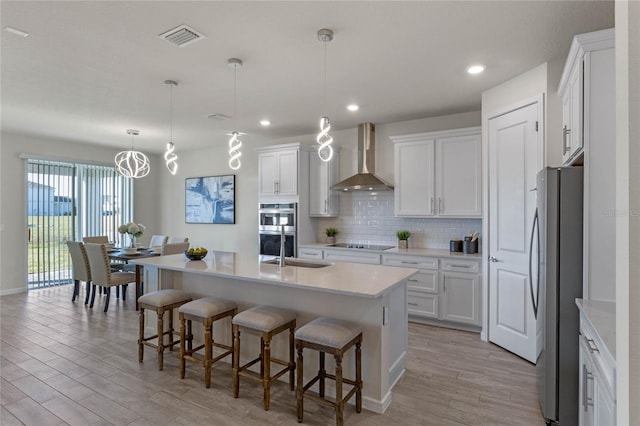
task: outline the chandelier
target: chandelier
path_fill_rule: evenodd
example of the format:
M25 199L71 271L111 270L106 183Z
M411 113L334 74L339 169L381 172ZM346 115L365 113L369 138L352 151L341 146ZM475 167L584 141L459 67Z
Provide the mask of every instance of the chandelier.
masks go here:
M140 178L148 175L150 168L150 162L148 157L143 153L139 151L135 151L133 147L133 137L139 135L139 130L127 129L127 134L131 135L131 150L119 152L115 157L115 164L117 172L121 175L127 178Z
M329 133L331 126L330 121L328 116L325 115L320 118L320 131L316 138L318 144L320 145L318 149L318 154L321 160L327 162L331 160L334 151L332 147L333 139ZM318 39L323 42L324 46L324 104L325 112L327 107L326 96L326 79L326 46L328 42L332 41L333 37L333 31L328 29L322 29L317 32Z
M238 68L242 67L243 64L241 60L236 58L230 58L228 62L229 67L233 68L234 72L234 111L233 115L234 121L234 130L231 134L228 144L229 150L229 167L234 170L238 170L241 166L240 158L242 154L240 150L242 146L242 142L239 138L239 133L237 130L237 78L236 74Z
M173 131L173 87L178 85L177 81L171 80L166 80L164 83L170 87L170 137L169 141L166 146L166 151L164 155L166 166L169 171L172 175L176 174L178 169L178 165L177 161L178 157L175 153L175 146L172 135Z

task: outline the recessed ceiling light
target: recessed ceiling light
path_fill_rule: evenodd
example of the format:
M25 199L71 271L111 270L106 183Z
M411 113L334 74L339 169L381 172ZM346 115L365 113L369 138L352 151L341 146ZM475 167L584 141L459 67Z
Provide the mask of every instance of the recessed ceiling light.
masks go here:
M466 69L469 74L478 74L484 71L486 67L483 65L473 65Z
M264 119L265 120L261 120L260 123L263 126L269 126L271 123L271 121Z
M355 104L351 104L347 106L347 108L348 110L354 112L352 111L357 111L359 108L359 106Z
M29 33L10 26L6 26L4 29L8 32L24 37L28 37L29 35Z

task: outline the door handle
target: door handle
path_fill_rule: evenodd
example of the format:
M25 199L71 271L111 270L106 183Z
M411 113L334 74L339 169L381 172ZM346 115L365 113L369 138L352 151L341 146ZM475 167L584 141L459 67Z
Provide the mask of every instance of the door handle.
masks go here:
M494 256L490 256L488 259L489 261L494 263L499 262L501 261L499 260Z
M532 226L529 249L529 282L531 299L534 312L534 318L537 319L537 315L539 302L538 297L539 299L540 279L540 249L539 220L538 211L536 207ZM532 253L534 234L537 236L537 273L536 278L537 284L536 295L534 296L532 277L532 262L533 258ZM536 233L536 228L538 232Z

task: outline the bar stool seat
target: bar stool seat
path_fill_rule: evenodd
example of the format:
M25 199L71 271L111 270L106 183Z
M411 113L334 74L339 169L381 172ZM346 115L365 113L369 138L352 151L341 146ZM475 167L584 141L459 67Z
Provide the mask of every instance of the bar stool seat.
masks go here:
M336 414L336 425L340 426L344 425L344 405L355 393L356 397L356 412L360 413L362 408L361 348L362 340L362 328L355 324L332 318L321 317L310 322L296 331L295 336L295 343L297 351L297 386L296 390L298 423L303 421L303 398L306 397L330 406L334 407ZM320 352L318 374L305 385L303 369L303 348L314 349ZM342 368L342 359L345 352L355 345L355 358L356 376L355 380L344 378ZM336 380L336 389L335 402L325 398L325 378ZM335 362L335 375L327 374L325 368L325 353L333 354ZM343 399L342 388L343 382L354 386ZM306 393L317 382L319 383L318 394Z
M144 344L157 349L158 357L158 369L163 370L163 354L166 347L173 351L173 346L179 343L179 340L174 340L175 333L173 326L173 310L192 300L192 298L189 294L179 290L171 289L165 289L146 294L138 298L139 316L139 328L138 351L139 362L143 362L144 354ZM144 314L146 309L155 311L157 315L157 334L149 337L144 336L145 323L144 318ZM168 326L168 330L164 332L164 313L169 311ZM169 340L168 344L164 344L164 336L169 335ZM157 344L150 341L157 338Z
M289 371L289 390L294 391L295 368L294 353L294 336L296 324L296 314L292 311L264 305L259 305L237 314L232 320L234 341L233 368L233 389L234 399L239 397L239 376L262 382L263 388L263 401L264 411L269 410L270 404L270 384ZM250 333L257 334L261 336L261 348L260 355L255 359L241 366L239 360L240 356L240 328ZM271 357L271 343L272 337L288 329L289 331L289 362ZM282 370L271 376L271 362L286 366ZM260 361L260 375L246 369Z
M233 353L233 347L216 342L213 338L213 322L227 317L231 318L237 314L237 306L235 302L225 300L212 297L205 297L181 305L179 309L180 331L180 376L183 380L185 376L185 361L189 360L200 364L205 368L205 384L207 389L211 387L211 368L214 363ZM204 343L196 348L192 347L192 320L201 321L204 329ZM222 348L224 352L213 358L213 347ZM194 354L203 349L205 350L204 357L198 356Z

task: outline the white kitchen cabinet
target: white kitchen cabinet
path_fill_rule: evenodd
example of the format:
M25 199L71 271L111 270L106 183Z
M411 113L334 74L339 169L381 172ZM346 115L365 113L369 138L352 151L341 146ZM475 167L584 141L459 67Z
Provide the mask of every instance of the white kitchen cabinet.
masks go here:
M331 160L327 162L321 160L317 154L317 151L310 154L309 175L309 215L313 217L336 217L339 213L339 191L335 191L331 190L331 186L338 182L339 174L339 151L337 147Z
M393 137L395 157L395 188L394 195L396 216L425 217L482 217L481 170L481 135L479 127Z
M322 260L323 258L323 250L314 248L303 247L299 249L299 258L313 259Z
M298 195L298 149L284 148L286 149L276 149L263 151L258 154L259 170L259 196L294 196Z
M456 272L442 271L440 275L442 283L442 290L440 298L440 319L460 323L465 323L480 326L481 294L481 276L478 274L473 274Z
M380 264L380 255L376 253L368 252L357 249L349 250L342 250L344 249L336 250L324 249L324 260L332 262L346 262L370 264Z
M583 83L583 65L582 60L574 61L572 70L568 75L568 79L562 90L559 94L562 100L563 110L563 144L562 159L563 165L569 165L580 157L583 151L582 125Z
M437 319L438 317L438 295L434 294L424 293L419 291L411 290L408 286L407 295L407 310L409 315Z
M579 425L584 426L616 425L616 403L615 394L616 370L615 359L607 347L602 337L597 331L596 324L606 332L615 337L615 310L610 308L606 313L597 302L583 301L578 303L580 310L579 361ZM610 341L610 345L615 345L615 341Z

